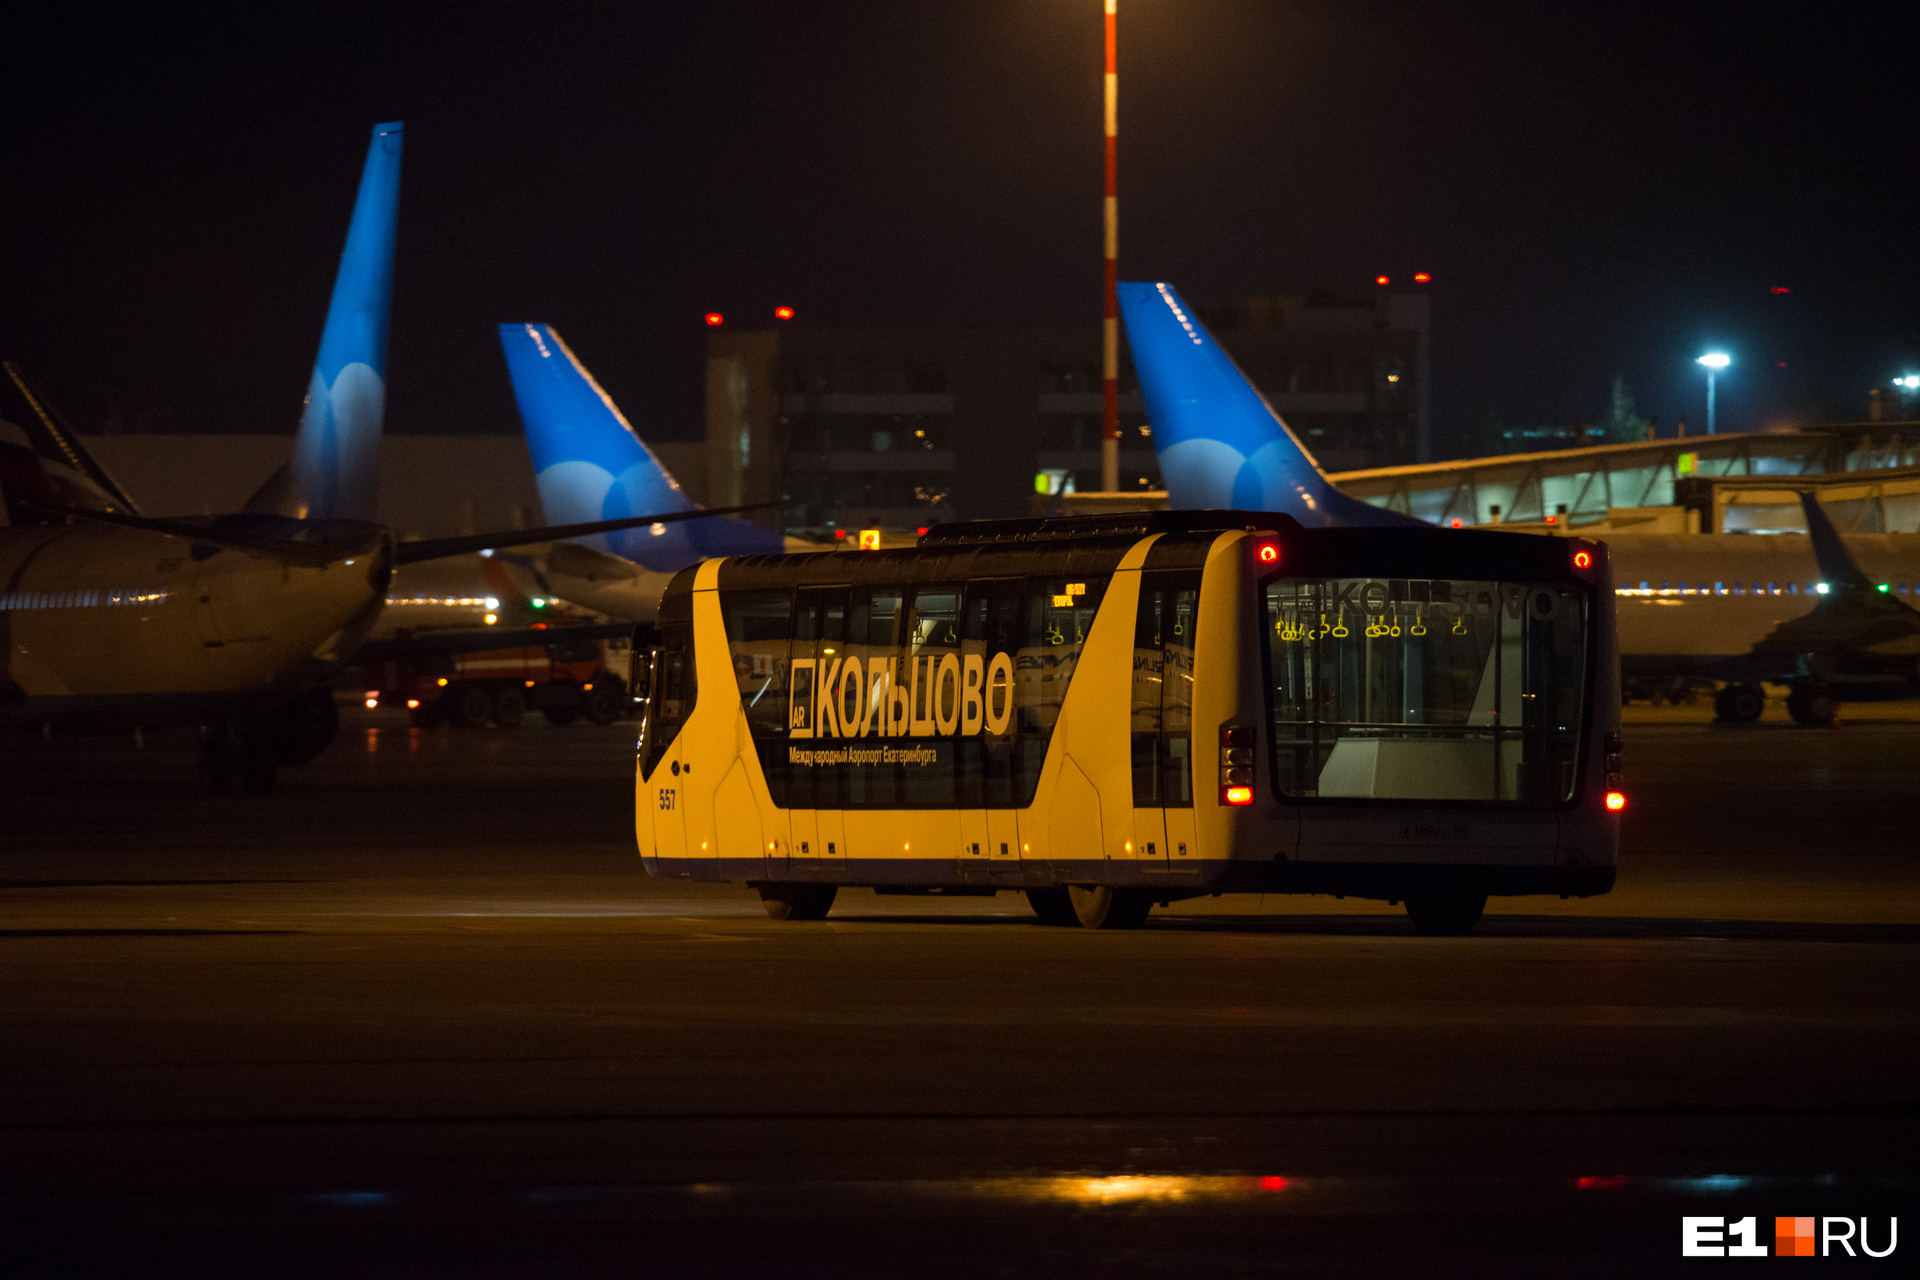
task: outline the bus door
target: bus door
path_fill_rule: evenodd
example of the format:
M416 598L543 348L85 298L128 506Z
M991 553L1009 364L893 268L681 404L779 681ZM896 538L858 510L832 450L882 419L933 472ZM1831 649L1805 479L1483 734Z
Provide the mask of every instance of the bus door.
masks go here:
M639 753L636 803L651 819L652 844L642 849L643 859L667 859L671 864L688 857L685 824L681 727L692 708L694 691L691 654L686 646L691 627L668 628L665 644L657 648L636 649L632 683L637 693L645 686Z
M1193 747L1192 714L1200 569L1143 572L1136 624L1132 686L1131 743L1134 808L1134 855L1149 868L1175 869L1199 859L1193 817Z
M977 643L983 662L982 723L973 754L962 756L962 769L977 769L970 782L963 772L962 795L969 862L973 840L980 839L989 883L1022 884L1019 814L1030 793L1022 787L1015 668L1022 644L1023 578L978 581L970 587L967 638L969 649Z
M900 800L904 808L918 811L912 827L927 843L935 861L966 860L964 850L970 838L964 819L976 811L961 803L959 784L961 723L964 710L963 613L964 586L956 583L917 584L911 595L902 632L903 665L899 678L908 685L908 720L905 758L899 767Z
M795 762L790 752L785 800L790 838L790 864L796 878L836 880L845 867L844 808L846 767L823 754L842 748L849 736L845 721L858 717L862 676L857 663L849 666L846 623L849 589L844 587L802 589L797 593L793 650L794 667L790 729L796 746L816 752L811 764Z

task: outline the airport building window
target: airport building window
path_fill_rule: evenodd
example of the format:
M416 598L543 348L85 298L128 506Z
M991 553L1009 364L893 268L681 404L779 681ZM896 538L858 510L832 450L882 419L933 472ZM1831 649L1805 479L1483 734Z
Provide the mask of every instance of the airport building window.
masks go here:
M789 452L925 452L952 448L953 422L949 414L792 414L782 418Z

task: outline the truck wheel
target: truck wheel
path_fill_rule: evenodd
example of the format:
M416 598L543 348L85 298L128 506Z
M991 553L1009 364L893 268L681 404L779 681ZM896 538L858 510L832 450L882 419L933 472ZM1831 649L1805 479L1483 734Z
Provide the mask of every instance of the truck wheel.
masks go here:
M593 688L584 692L584 710L588 719L597 724L609 724L618 719L626 709L628 698L625 689L611 676L602 671L592 682Z
M454 726L462 728L480 728L485 726L493 716L494 700L490 691L482 685L462 685L442 699L449 704L449 716Z
M527 711L527 700L521 689L509 686L503 688L494 696L492 711L494 721L502 728L512 728L521 725Z
M1764 711L1765 697L1763 690L1755 684L1728 685L1718 693L1715 700L1716 718L1725 723L1751 723L1757 721Z
M1103 886L1076 886L1068 887L1072 910L1082 926L1091 929L1134 929L1144 924L1152 908L1153 900L1146 890Z
M581 709L578 704L542 707L542 713L550 723L556 726L564 726L572 724L580 717Z
M1788 711L1796 722L1806 727L1826 727L1832 724L1838 708L1838 704L1827 689L1816 685L1800 685L1792 689L1787 700Z
M1428 935L1462 935L1472 930L1483 914L1487 898L1486 893L1458 890L1442 890L1408 896L1405 901L1405 908L1412 923L1420 933Z
M837 884L763 883L757 886L765 910L770 917L777 920L810 921L824 919L829 912L837 895Z

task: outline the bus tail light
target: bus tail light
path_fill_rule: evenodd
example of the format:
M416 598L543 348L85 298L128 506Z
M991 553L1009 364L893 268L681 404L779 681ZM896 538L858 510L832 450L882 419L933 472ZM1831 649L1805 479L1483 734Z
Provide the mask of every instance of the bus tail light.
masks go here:
M1607 810L1616 813L1624 810L1627 805L1627 798L1622 791L1612 790L1605 793L1604 803Z
M1220 731L1220 769L1221 803L1231 807L1248 806L1254 804L1254 730L1248 726L1223 725Z

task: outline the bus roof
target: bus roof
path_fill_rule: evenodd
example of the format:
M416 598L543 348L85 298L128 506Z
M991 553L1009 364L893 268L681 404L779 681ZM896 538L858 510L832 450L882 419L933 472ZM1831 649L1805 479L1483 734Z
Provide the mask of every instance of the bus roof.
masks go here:
M959 522L935 526L919 539L922 546L955 546L976 544L1045 542L1121 536L1144 537L1150 534L1300 529L1298 521L1283 513L1228 510L1155 510L1032 519Z

